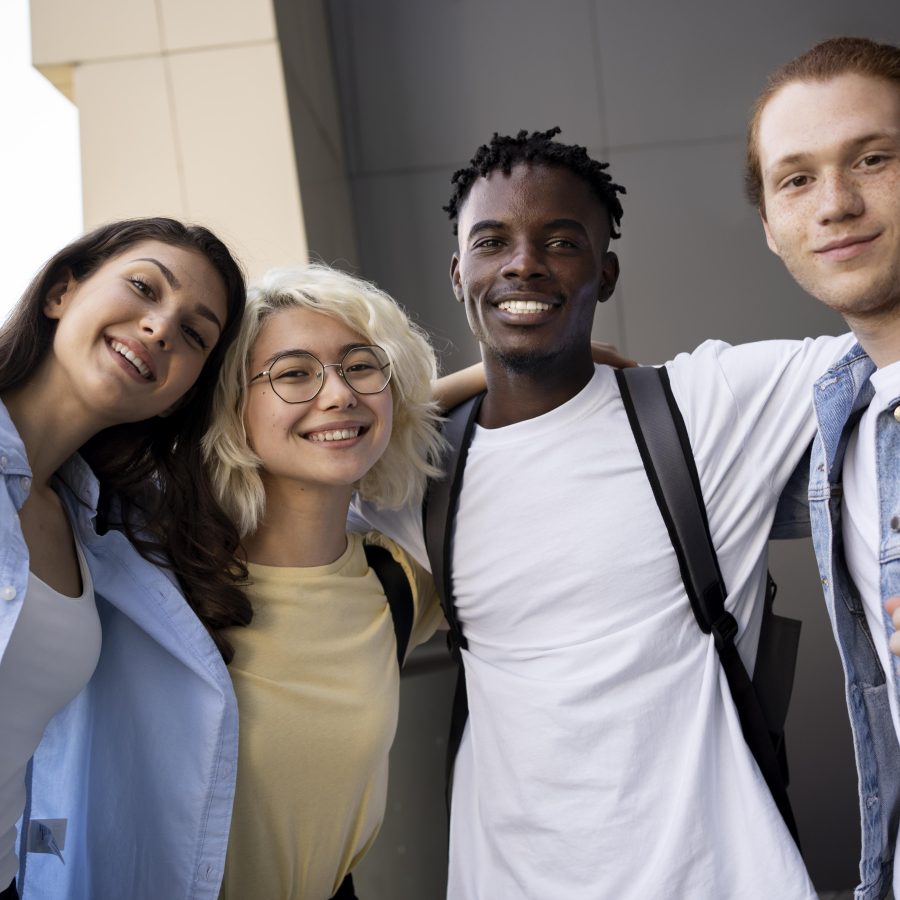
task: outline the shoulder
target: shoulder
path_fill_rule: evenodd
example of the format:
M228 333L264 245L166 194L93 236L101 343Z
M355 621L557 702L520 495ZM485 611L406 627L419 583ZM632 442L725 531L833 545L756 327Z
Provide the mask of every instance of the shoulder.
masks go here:
M813 383L851 347L854 341L852 334L835 337L829 336L799 340L773 340L734 345L721 341L706 341L691 353L680 354L666 364L671 377L674 392L680 404L688 405L698 397L707 405L735 405L740 411L761 401L809 402Z
M377 531L370 531L362 539L364 543L384 548L401 567L410 586L414 607L414 627L410 642L410 650L431 636L438 626L443 616L431 574L419 564L416 560L394 541Z

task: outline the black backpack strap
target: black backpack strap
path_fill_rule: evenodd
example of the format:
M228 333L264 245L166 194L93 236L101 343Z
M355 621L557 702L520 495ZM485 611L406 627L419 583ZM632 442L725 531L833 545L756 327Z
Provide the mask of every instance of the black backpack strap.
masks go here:
M713 545L698 475L684 422L673 396L666 368L639 367L615 372L626 411L655 497L673 545L686 591L697 622L703 632L712 634L742 727L743 734L787 826L799 847L798 835L777 753L762 706L735 644L738 623L723 605L727 594Z
M468 450L478 413L484 397L481 393L457 407L448 414L444 423L443 434L449 446L444 458L444 475L429 481L423 504L423 525L426 548L436 588L450 629L448 637L451 653L458 665L458 675L451 716L446 769L446 801L449 815L453 768L468 715L465 675L460 650L466 648L467 644L457 617L452 585L452 561L453 525L457 509Z
M412 592L406 573L401 565L393 557L387 549L373 544L364 544L364 549L369 567L374 571L384 590L392 617L396 640L398 666L402 668L410 638L414 615L414 606Z

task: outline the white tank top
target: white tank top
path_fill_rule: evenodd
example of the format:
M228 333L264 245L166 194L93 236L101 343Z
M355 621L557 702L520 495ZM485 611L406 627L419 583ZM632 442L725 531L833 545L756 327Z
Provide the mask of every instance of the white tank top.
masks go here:
M30 572L26 596L0 665L0 889L6 887L17 874L16 823L24 811L26 798L25 781L26 767L52 717L80 692L95 669L100 653L101 631L90 575L81 548L75 540L83 588L80 597L69 597L55 591Z

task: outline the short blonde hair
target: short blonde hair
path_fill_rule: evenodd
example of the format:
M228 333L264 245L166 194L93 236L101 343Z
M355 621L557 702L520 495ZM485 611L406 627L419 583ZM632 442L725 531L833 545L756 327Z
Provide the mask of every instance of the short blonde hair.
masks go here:
M248 445L243 416L247 397L249 356L264 323L270 316L285 309L302 308L325 314L343 323L386 351L392 365L393 431L385 453L356 487L363 498L383 507L397 507L420 501L427 478L439 474L436 464L443 448L436 407L432 399L432 382L437 372L434 352L424 331L412 322L391 297L368 282L321 264L270 269L248 292L248 302L240 333L225 358L214 400L212 423L203 440L204 459L209 467L216 497L236 524L242 537L256 530L265 512L265 492L259 472L263 463Z

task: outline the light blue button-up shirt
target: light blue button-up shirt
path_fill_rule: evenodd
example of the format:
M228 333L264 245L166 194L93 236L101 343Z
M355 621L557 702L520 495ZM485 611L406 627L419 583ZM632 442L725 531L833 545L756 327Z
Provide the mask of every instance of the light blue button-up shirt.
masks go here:
M875 393L868 379L876 367L858 344L815 384L814 399L819 428L812 450L809 488L810 516L819 572L845 672L847 697L859 777L862 834L861 883L855 893L855 900L875 900L884 896L893 883L894 894L900 897L900 880L892 875L900 808L900 750L889 707L888 691L900 688L896 671L885 676L866 621L862 601L849 573L843 551L842 526L842 466L849 436ZM891 527L891 518L900 514L900 424L889 409L878 416L876 427L880 579L882 600L900 593L900 534ZM900 405L900 397L892 406Z
M94 530L98 485L86 464L76 455L59 471L57 488L81 540L93 580L104 640L97 669L86 688L50 722L33 761L29 819L66 820L63 862L51 853L28 852L20 862L19 890L24 900L189 900L216 900L223 872L235 785L238 739L238 711L228 671L214 643L169 576L140 556L123 534L113 531L99 537ZM0 660L21 610L28 578L28 552L16 513L29 493L31 475L23 445L4 407L0 406Z

